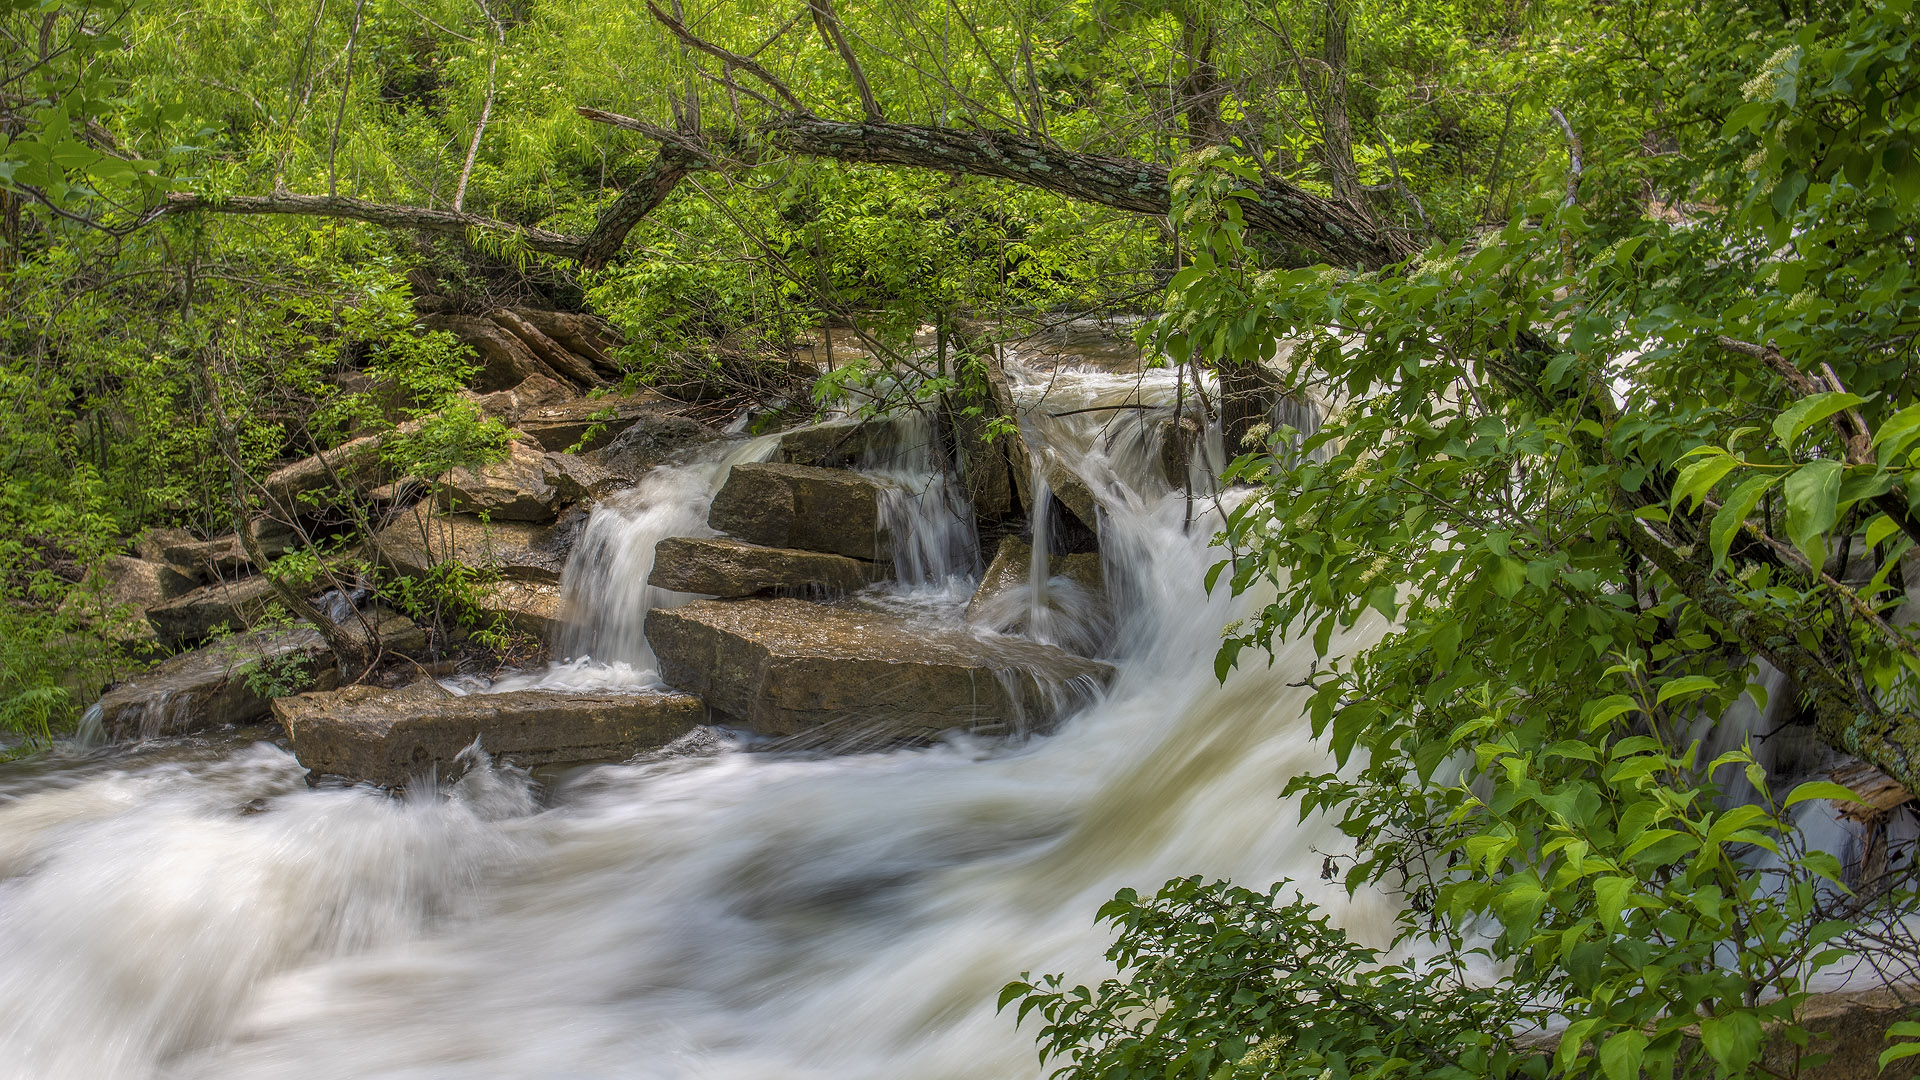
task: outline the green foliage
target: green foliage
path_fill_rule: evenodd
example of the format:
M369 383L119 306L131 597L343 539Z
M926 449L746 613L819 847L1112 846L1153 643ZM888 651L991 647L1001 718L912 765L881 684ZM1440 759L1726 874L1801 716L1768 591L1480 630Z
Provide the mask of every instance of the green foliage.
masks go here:
M1804 716L1828 741L1904 776L1920 667L1914 630L1887 625L1920 499L1913 482L1920 300L1907 241L1920 215L1916 88L1902 75L1914 37L1909 0L1876 1L1801 19L1731 4L1695 12L1636 5L1579 24L1588 52L1558 60L1567 97L1621 103L1588 130L1579 201L1546 194L1520 205L1503 227L1377 274L1267 268L1241 226L1251 167L1213 152L1193 157L1177 179L1176 220L1188 230L1188 264L1171 282L1169 311L1143 335L1173 355L1228 366L1267 362L1290 339L1292 378L1334 404L1313 438L1282 437L1229 470L1254 493L1230 512L1210 586L1279 585L1278 597L1228 633L1217 663L1223 677L1243 650L1308 635L1329 664L1316 674L1311 723L1346 770L1291 780L1302 814L1327 813L1356 844L1346 886L1391 885L1409 897L1400 934L1456 958L1476 947L1503 965L1505 987L1566 1028L1547 1068L1555 1076L1753 1076L1767 1026L1805 1045L1794 1021L1812 976L1860 944L1851 931L1910 908L1909 890L1845 904L1842 866L1802 847L1789 807L1849 794L1823 781L1781 798L1747 746L1702 738L1748 684L1758 655L1790 674L1806 695ZM1290 937L1235 958L1222 980L1142 966L1098 993L1020 990L1061 1017L1042 1044L1087 1076L1189 1067L1178 1046L1115 1036L1103 1008L1162 1007L1194 1046L1250 1047L1288 1033L1247 1024L1244 995L1301 946ZM1332 658L1332 632L1372 611L1396 624L1378 646ZM1337 986L1315 1000L1360 1045L1373 1036L1364 1016L1339 1012ZM1162 955L1184 939L1164 925L1128 949ZM1646 154L1649 129L1679 152ZM1259 1061L1254 1074L1296 1075Z
M313 684L313 673L311 659L300 651L275 652L264 647L277 636L295 628L295 621L279 604L272 604L250 628L251 634L244 639L226 638L223 646L229 650L235 667L245 671L243 682L249 692L264 699L296 695ZM279 571L282 575L297 572L288 567ZM276 560L276 568L288 560Z
M1039 1032L1042 1060L1064 1060L1057 1078L1228 1080L1241 1077L1313 1080L1328 1076L1495 1080L1521 1074L1527 1055L1515 1055L1500 1036L1524 1017L1525 1003L1512 989L1471 985L1457 963L1388 963L1378 951L1358 945L1282 881L1264 894L1195 877L1169 882L1151 899L1124 889L1099 912L1119 933L1108 955L1122 975L1098 987L1063 989L1060 976L1010 983L1000 994L1001 1009L1017 1001L1019 1020L1036 1011L1046 1022Z
M451 559L433 564L423 576L396 576L384 581L379 591L380 598L419 623L458 632L482 647L505 654L518 644L517 636L500 612L487 610L486 591L501 580L495 568L471 566Z

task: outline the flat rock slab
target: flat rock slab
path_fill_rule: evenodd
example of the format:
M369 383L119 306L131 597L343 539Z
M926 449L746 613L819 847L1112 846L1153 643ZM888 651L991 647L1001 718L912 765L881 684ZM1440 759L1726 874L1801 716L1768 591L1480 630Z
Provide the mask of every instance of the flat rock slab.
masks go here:
M455 758L478 737L488 754L524 767L620 760L667 744L704 723L706 713L698 697L672 692L585 695L530 691L454 696L428 680L396 691L362 685L274 700L273 713L287 731L297 757L312 773L396 787L436 770L442 777L451 771Z
M775 463L747 463L734 466L712 504L708 523L716 530L758 545L831 553L874 562L888 558L892 540L886 533L880 509L881 483L871 478L844 470Z
M724 537L712 538L673 537L658 542L649 583L662 589L721 597L742 597L775 590L820 590L839 594L856 590L886 575L882 565L828 553L766 547Z
M1091 698L1114 675L1112 667L1047 645L946 627L924 627L890 614L783 598L705 601L649 612L645 628L666 683L700 695L716 713L770 735L814 732L842 743L926 740L953 729L993 732L1049 729L1058 718Z
M109 741L119 742L181 734L267 719L270 713L270 701L250 687L248 678L265 659L283 679L297 670L322 689L338 684L331 653L317 633L304 627L275 634L245 634L175 656L111 688L100 701L102 731Z
M510 628L537 638L544 642L552 641L565 622L566 605L562 587L554 583L503 580L482 587L478 600L480 611L500 616Z
M966 609L968 623L1002 632L1018 633L1058 644L1082 654L1095 654L1110 641L1112 630L1112 609L1105 587L1101 556L1096 553L1049 555L1047 572L1049 580L1044 606L1036 606L1031 586L1033 551L1031 544L1017 537L1003 538Z
M265 720L271 715L267 693L301 689L330 689L339 683L333 653L317 632L305 625L283 630L240 634L173 656L111 688L100 700L102 731L111 742L181 734ZM404 655L419 654L428 644L425 632L410 620L392 611L370 608L348 626L360 627L359 637L369 629L384 651ZM264 663L270 676L258 690L249 683Z
M232 581L219 581L150 607L146 614L161 643L170 648L203 640L221 626L241 631L258 621L275 599L271 584L263 575Z
M401 574L412 577L425 576L433 565L452 560L476 569L497 569L504 579L558 585L573 535L568 531L541 524L513 521L482 521L474 515L441 513L418 503L377 534L379 556Z
M832 468L851 466L898 449L906 439L901 427L889 419L843 419L797 428L782 434L775 454L782 463Z

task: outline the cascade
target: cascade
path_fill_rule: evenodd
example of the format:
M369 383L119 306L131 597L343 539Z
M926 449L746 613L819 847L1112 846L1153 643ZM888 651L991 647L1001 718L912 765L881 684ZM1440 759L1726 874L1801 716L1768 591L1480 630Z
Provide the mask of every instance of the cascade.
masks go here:
M758 753L712 738L574 776L547 792L515 769L475 767L450 790L395 800L361 788L307 788L300 765L276 746L199 739L157 743L137 753L63 750L35 769L0 773L0 1075L41 1078L804 1077L1037 1078L1033 1033L993 1010L996 988L1028 969L1099 979L1107 936L1092 920L1112 891L1194 872L1257 884L1291 877L1365 937L1385 932L1394 901L1320 883L1318 868L1339 837L1275 798L1289 776L1326 765L1303 716L1309 647L1291 646L1216 683L1209 663L1221 626L1260 601L1203 593L1217 505L1168 485L1146 417L1128 409L1037 419L1029 435L1084 480L1101 503L1101 544L1116 628L1105 651L1119 671L1107 694L1048 736L1000 741L957 737L934 746L834 757ZM704 506L728 465L770 452L749 442L726 460L665 470L594 512L565 575L573 622L557 654L572 660L526 678L551 687L650 680L651 656L638 626L648 607L680 600L643 584L659 537L705 533ZM896 594L961 596L981 557L953 533L957 494L929 481L933 460L862 463L904 493L889 523L907 538ZM1176 393L1171 374L1068 369L1028 373L1015 369L1016 393L1040 415L1128 401L1164 408ZM1363 646L1384 628L1364 621L1343 642Z

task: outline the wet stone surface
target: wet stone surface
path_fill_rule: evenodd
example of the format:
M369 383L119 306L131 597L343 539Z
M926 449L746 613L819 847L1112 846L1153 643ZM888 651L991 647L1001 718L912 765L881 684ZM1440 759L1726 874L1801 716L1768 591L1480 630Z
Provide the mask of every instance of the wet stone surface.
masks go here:
M722 597L744 597L767 591L851 592L885 576L886 569L882 565L828 553L766 547L724 537L716 538L672 537L657 544L649 584L674 591Z
M885 531L880 506L882 483L871 478L844 470L774 463L748 463L734 466L712 504L708 522L714 529L757 545L831 553L875 562L887 558L892 550L891 537Z
M498 760L525 767L623 760L640 752L665 746L704 723L705 711L697 697L675 692L572 694L530 691L455 696L428 679L394 691L363 685L278 699L272 704L299 760L315 776L335 776L394 788L433 774L444 780L460 768L456 760L478 737L484 750Z
M1031 641L972 633L960 628L923 626L896 614L782 598L703 602L649 613L646 629L666 683L699 694L717 715L767 735L814 734L841 745L928 740L952 729L990 733L1046 730L1066 714L1092 699L1113 675L1111 666Z

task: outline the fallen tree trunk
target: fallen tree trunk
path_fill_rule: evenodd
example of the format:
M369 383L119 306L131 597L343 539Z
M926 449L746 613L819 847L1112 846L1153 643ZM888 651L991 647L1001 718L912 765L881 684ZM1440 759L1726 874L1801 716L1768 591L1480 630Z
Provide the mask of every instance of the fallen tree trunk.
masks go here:
M1010 132L877 122L837 122L802 113L783 114L760 127L753 140L689 137L630 117L585 107L578 110L587 119L643 133L662 142L662 149L639 178L601 212L593 232L581 237L461 212L373 202L356 198L286 193L212 198L190 193L170 194L160 213L199 212L317 216L440 233L492 233L516 239L534 251L598 266L613 258L632 229L663 202L690 172L727 163L752 163L754 140L783 153L851 163L892 165L1005 180L1124 211L1164 216L1172 209L1172 192L1167 165L1134 159L1066 150L1049 142ZM1373 270L1400 261L1419 248L1409 237L1381 228L1363 211L1278 181L1257 190L1257 199L1242 200L1248 227L1308 250L1338 265Z

